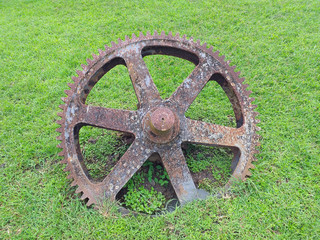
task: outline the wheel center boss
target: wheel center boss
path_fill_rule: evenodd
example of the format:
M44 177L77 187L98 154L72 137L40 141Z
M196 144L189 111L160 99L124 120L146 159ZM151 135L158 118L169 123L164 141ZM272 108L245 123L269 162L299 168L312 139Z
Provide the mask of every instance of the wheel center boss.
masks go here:
M152 110L146 114L144 121L144 130L150 140L155 143L166 143L174 139L178 135L179 131L179 119L177 115L172 111L168 108L164 107L160 107Z

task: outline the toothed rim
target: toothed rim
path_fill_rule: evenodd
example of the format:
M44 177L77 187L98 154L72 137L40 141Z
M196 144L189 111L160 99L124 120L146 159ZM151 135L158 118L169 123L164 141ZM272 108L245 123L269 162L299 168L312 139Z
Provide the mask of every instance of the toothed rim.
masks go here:
M56 139L62 142L56 147L63 149L58 155L64 157L60 164L66 164L64 171L70 172L67 178L73 180L71 186L78 186L76 193L82 193L81 198L82 200L88 198L87 206L96 203L95 199L90 198L85 187L80 185L77 180L77 176L72 173L72 165L69 163L67 153L65 147L64 125L67 106L73 93L75 92L80 82L96 64L103 58L115 50L132 43L151 40L161 40L178 41L191 46L202 50L210 55L222 64L222 66L234 77L241 88L243 93L248 100L248 104L246 107L246 111L250 111L251 113L254 134L252 136L252 143L249 158L243 172L241 174L241 179L244 180L253 174L249 170L254 168L252 162L257 160L254 155L260 152L256 149L259 144L258 140L261 137L254 132L261 130L257 125L261 121L255 117L259 114L253 111L257 106L252 104L255 99L248 96L253 92L246 90L249 84L243 84L245 78L239 78L240 72L235 72L236 66L230 66L230 61L225 61L225 56L220 56L218 51L213 52L213 46L207 47L206 43L201 44L201 40L195 40L192 38L188 38L184 34L181 38L178 32L175 36L170 31L167 36L163 30L160 34L155 31L152 35L148 31L145 36L141 31L138 38L134 33L130 39L127 35L124 40L118 39L118 43L112 42L110 47L106 45L104 50L98 49L99 55L92 54L93 59L87 58L87 65L83 64L81 66L82 70L76 70L77 76L73 76L72 79L74 83L67 83L71 90L66 90L67 97L60 98L65 104L59 106L63 111L57 115L62 118L56 122L61 126L55 130L61 134ZM228 187L229 183L225 186Z

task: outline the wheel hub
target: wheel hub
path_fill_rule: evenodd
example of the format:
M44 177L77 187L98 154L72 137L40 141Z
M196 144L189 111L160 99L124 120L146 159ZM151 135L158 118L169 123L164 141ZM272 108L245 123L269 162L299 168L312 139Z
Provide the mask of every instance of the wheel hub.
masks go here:
M175 115L173 113L170 109L163 107L159 107L161 108L157 108L154 112L151 113L150 124L153 133L154 133L157 135L161 135L165 134L171 130L174 125L176 121L175 119Z
M147 113L144 119L144 126L143 128L149 140L155 143L167 143L171 141L178 135L179 131L179 124L180 122L178 116L170 109L166 107L159 107L153 109Z

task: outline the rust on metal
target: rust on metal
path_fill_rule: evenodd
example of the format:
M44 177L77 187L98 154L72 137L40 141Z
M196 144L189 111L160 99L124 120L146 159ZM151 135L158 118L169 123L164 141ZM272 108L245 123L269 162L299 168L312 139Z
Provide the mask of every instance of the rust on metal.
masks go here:
M165 133L170 130L173 126L175 122L175 116L171 110L167 108L161 107L157 109L151 114L150 124L151 122L151 128L155 131L153 132L157 134L161 134Z
M179 118L173 111L168 108L164 107L160 107L158 108L152 109L148 112L146 114L144 118L143 123L142 129L145 134L149 140L153 143L167 143L173 140L178 135L179 131L179 127L180 123Z
M56 130L61 134L57 139L62 142L57 146L64 150L59 154L65 158L61 163L66 164L65 171L70 171L69 178L73 179L72 186L78 186L76 192L82 193L82 199L88 199L87 205L96 204L106 198L114 200L117 194L135 173L151 155L158 153L169 176L172 185L181 204L200 198L204 198L209 194L202 190L196 188L182 152L181 145L186 142L211 146L230 147L234 153L232 165L233 174L226 186L227 188L233 179L244 179L251 174L249 169L254 167L251 162L255 160L256 148L259 136L255 133L258 131L255 107L252 103L254 99L249 97L251 91L246 90L247 85L243 84L244 79L239 77L240 72L234 72L235 66L230 66L218 52L214 52L204 44L176 35L155 32L152 36L151 34L128 37L123 41L119 39L118 43L112 43L111 47L106 46L106 50L99 50L99 55L93 55L93 59L87 59L88 65L82 65L82 70L77 71L78 76L73 78L74 82L69 84L70 90L66 90L67 97L62 99L65 104L59 106L63 111L58 114L62 119L56 122L62 126ZM79 130L86 125L123 132L134 135L134 140L129 148L116 164L110 173L100 182L93 181L90 177L82 156L79 144ZM91 90L102 77L114 67L121 64L127 68L138 100L138 111L132 111L99 107L86 104L86 99ZM209 81L215 81L222 87L232 104L237 124L235 128L193 120L185 117L185 113L194 100ZM143 59L146 56L155 54L174 56L187 60L195 64L195 68L191 73L168 99L162 99Z

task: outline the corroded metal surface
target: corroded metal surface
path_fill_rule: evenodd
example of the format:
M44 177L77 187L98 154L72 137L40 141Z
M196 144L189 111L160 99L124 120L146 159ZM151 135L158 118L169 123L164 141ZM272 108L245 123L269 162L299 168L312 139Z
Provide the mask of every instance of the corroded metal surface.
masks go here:
M168 108L160 107L161 108L157 108L151 115L150 123L154 133L157 134L163 134L169 131L174 126L175 122L175 118L176 118L173 112Z
M67 97L62 99L65 104L59 106L63 111L58 114L62 119L56 122L62 126L56 130L62 134L57 139L62 142L57 146L64 150L59 154L65 158L61 163L66 164L65 171L70 171L69 178L73 179L72 186L78 186L76 192L82 193L82 199L88 199L87 205L95 204L106 198L114 200L116 195L134 174L151 155L155 153L159 154L167 171L174 189L180 202L183 203L208 196L205 191L197 189L193 181L181 148L182 143L187 142L212 146L230 147L234 153L232 166L233 174L226 186L235 178L244 179L252 173L248 170L254 166L250 163L255 160L254 154L257 153L258 136L255 132L260 129L255 125L260 121L255 118L257 114L254 110L256 106L251 104L254 99L249 97L251 92L246 90L247 85L243 84L244 79L239 77L240 72L234 72L235 66L230 66L218 52L214 52L204 44L180 36L155 32L153 36L149 33L136 37L134 34L130 40L127 36L123 42L120 38L117 44L113 42L111 47L99 51L99 56L93 54L93 60L87 59L88 65L82 65L83 70L77 71L78 77L73 77L74 83L68 84L71 90L66 90ZM87 125L133 134L135 138L130 147L117 163L105 179L100 182L94 182L90 177L84 163L79 144L79 131L81 127ZM120 63L127 67L139 103L137 111L132 111L91 106L86 104L86 99L91 90L104 74ZM208 81L216 81L223 89L231 102L235 115L237 125L236 129L186 118L184 114ZM195 69L191 73L168 99L161 98L142 57L154 54L169 55L185 59L195 64Z

